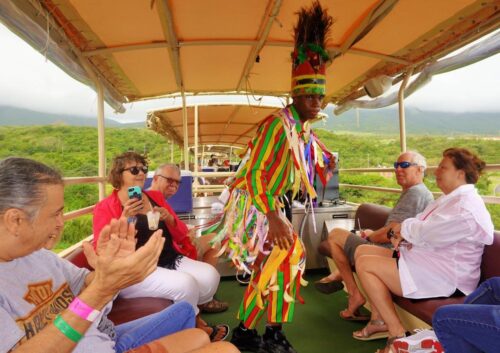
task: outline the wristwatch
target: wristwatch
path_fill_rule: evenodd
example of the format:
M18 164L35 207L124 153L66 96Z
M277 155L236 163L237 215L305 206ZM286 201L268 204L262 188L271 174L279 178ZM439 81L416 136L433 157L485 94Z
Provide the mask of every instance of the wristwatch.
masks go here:
M389 240L395 236L395 234L392 228L390 228L387 233L387 237Z

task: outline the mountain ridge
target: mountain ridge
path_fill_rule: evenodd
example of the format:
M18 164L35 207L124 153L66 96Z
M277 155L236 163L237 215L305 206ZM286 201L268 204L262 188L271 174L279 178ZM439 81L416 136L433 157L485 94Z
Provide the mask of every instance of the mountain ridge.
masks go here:
M406 130L408 134L426 135L473 135L500 136L500 112L487 113L477 112L456 113L452 112L427 111L411 107L406 107ZM332 107L326 107L325 111L330 117L324 122L315 123L315 128L321 128L340 132L388 134L399 134L399 125L398 110L394 108L383 108L375 110L359 109L359 123L354 109L344 113L339 116L334 116ZM64 125L73 126L82 126L97 127L97 118L87 116L44 112L12 106L0 105L0 126ZM105 122L106 127L137 128L145 127L145 122L125 123L106 117Z
M46 112L33 110L19 107L4 105L0 105L0 126L22 126L45 125L57 125L80 126L97 127L97 118L88 116ZM105 125L108 127L117 127L130 128L145 127L145 122L127 123L123 123L113 119L105 118Z
M460 135L464 134L492 136L496 136L500 135L500 112L485 113L483 112L468 112L462 113L431 111L427 111L412 107L405 108L405 115L406 129L407 133L421 135L429 134L434 135ZM325 123L316 123L315 128L324 128L335 131L389 134L399 134L399 123L398 110L395 108L383 108L375 110L365 109L359 109L359 123L354 109L344 113L339 116L334 116L332 107L326 107L325 112L330 116Z

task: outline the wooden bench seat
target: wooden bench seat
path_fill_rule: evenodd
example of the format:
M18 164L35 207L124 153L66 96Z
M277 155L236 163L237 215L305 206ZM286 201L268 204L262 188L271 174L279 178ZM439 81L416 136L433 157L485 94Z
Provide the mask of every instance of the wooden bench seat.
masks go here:
M108 318L116 325L131 321L160 311L167 307L173 303L171 300L160 298L144 297L127 299L118 297L113 302L113 306L111 312L108 314ZM83 252L83 248L79 247L64 258L81 268L93 269L89 265Z

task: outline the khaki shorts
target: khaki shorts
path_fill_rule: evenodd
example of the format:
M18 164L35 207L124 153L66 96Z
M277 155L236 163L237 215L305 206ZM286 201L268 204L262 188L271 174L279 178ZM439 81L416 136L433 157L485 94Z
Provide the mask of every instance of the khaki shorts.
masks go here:
M360 245L364 245L366 244L379 246L387 248L392 248L392 243L374 243L367 240L351 232L348 236L345 242L344 247L344 251L352 267L355 265L354 255L356 250Z

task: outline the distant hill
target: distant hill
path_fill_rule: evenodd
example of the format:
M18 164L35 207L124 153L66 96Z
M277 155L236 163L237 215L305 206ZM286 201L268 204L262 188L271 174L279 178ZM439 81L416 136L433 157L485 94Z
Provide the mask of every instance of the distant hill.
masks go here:
M500 136L500 112L492 113L477 113L472 112L464 113L458 113L431 111L424 111L413 108L406 108L406 129L407 133L421 135L425 134L438 135L462 135L466 134L477 135ZM399 125L398 110L394 108L376 109L378 110L362 109L359 110L359 125L358 127L355 109L351 110L339 116L334 116L332 108L327 108L329 118L326 123L317 123L315 128L323 128L335 131L362 132L367 132L383 134L399 134Z
M500 136L500 112L492 113L457 113L430 111L424 111L413 108L406 108L406 125L407 133L419 135L473 135ZM334 131L385 134L399 134L398 112L396 108L388 108L375 110L359 109L359 127L357 122L355 109L338 116L333 115L333 110L330 106L326 111L330 116L326 123L317 123L315 127ZM0 125L7 126L58 125L97 127L97 118L84 116L75 116L36 111L23 108L8 106L0 106ZM124 123L111 119L106 119L106 127L137 128L145 128L145 122L133 123Z
M50 113L37 111L11 106L0 106L0 125L7 126L59 125L97 127L97 118L93 117ZM106 127L115 127L130 128L145 127L145 123L141 122L137 123L122 123L112 119L105 119L105 123Z

